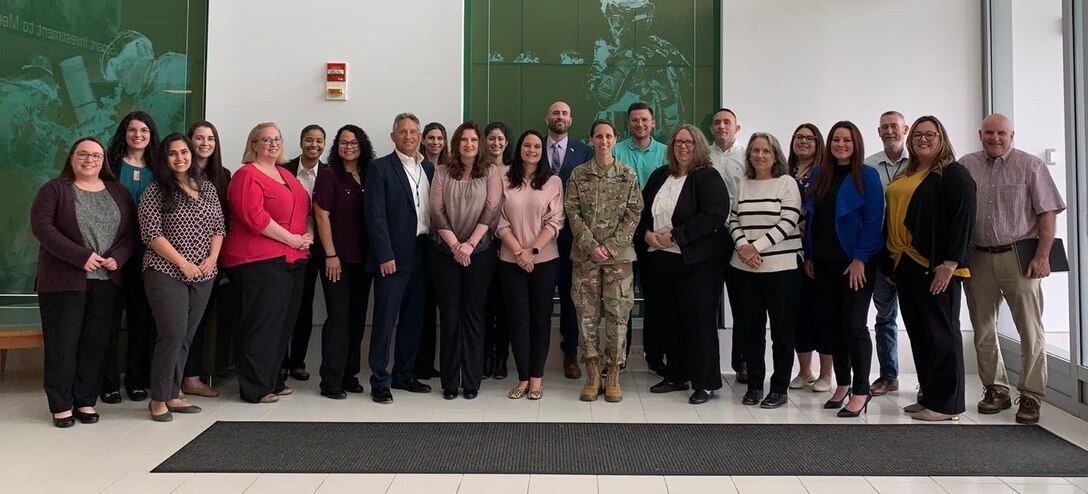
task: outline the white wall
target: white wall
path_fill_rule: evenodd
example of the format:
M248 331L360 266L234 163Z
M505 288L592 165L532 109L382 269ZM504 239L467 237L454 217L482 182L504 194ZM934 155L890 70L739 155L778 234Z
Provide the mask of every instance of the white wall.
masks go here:
M299 155L298 133L305 124L320 123L330 134L327 141L331 144L333 131L347 123L359 124L370 136L379 157L393 150L389 135L395 114L407 111L415 113L424 123L433 120L455 125L461 120L463 67L462 60L463 3L459 1L401 0L394 2L359 2L343 0L226 0L210 2L207 68L207 119L217 125L223 145L224 161L231 169L238 167L248 132L258 122L275 121L282 127L289 156ZM324 101L324 62L346 60L349 64L348 102Z
M1055 164L1047 167L1063 197L1068 197L1067 190L1065 150L1065 107L1062 20L1062 0L1038 0L1031 2L1013 2L1013 24L1012 29L1013 51L1013 115L1015 130L1014 146L1046 160L1045 150L1051 148L1056 150ZM1041 282L1046 298L1043 322L1047 332L1048 347L1060 355L1068 357L1070 344L1069 332L1069 273L1056 273ZM1016 331L1008 312L1003 310L998 329L1005 334L1015 335ZM1068 215L1062 214L1057 219L1057 237L1065 239L1068 248Z
M981 64L981 8L979 2L963 0L862 1L856 0L778 0L771 2L747 0L723 0L723 104L737 111L745 143L750 132L769 131L786 145L793 130L799 123L812 122L826 132L835 121L851 120L864 132L867 155L881 149L876 130L880 113L891 108L901 111L910 122L921 115L934 114L946 125L958 154L980 149L976 131L982 115Z

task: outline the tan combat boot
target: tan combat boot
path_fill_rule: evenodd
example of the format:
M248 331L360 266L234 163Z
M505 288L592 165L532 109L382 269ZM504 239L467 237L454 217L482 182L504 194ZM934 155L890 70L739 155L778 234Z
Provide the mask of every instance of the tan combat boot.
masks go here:
M599 390L601 386L600 372L597 358L587 358L585 362L585 369L586 381L580 393L580 401L597 401Z
M618 364L608 364L605 379L605 400L612 403L621 402L623 397L619 382L620 376L620 370Z

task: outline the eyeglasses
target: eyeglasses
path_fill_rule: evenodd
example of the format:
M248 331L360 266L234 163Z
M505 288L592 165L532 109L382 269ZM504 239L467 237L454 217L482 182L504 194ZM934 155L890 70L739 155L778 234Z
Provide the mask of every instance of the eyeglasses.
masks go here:
M940 133L934 132L929 132L923 133L917 132L911 134L911 139L918 141L922 141L931 142L935 140Z
M797 141L811 142L815 142L817 140L815 136L811 135L794 134L793 138Z
M695 141L690 139L681 140L677 139L679 140L674 140L674 145L678 147L684 147L691 148L695 145Z
M267 146L272 146L273 144L278 145L283 143L283 139L280 137L266 137L260 138L255 140L254 142L258 142L262 143Z
M344 148L359 148L360 144L359 141L355 140L356 141L340 141L338 145L339 147Z
M79 151L75 153L75 157L79 159L84 161L89 160L96 163L103 161L104 155L100 153L90 153L83 151Z
M144 127L138 128L133 127L131 128L127 128L126 131L129 134L150 134L150 130L148 127Z

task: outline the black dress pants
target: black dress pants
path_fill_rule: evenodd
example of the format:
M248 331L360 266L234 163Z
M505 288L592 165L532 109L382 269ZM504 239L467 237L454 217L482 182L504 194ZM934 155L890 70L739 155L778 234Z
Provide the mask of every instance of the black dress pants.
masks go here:
M901 312L911 344L913 356L917 370L922 398L918 403L930 410L945 414L959 414L965 412L965 386L963 350L959 319L962 288L962 278L952 277L945 291L937 295L929 293L934 274L904 255L895 270L895 278Z
M361 344L363 340L373 274L364 269L363 263L341 263L341 278L336 282L332 282L322 272L321 279L327 313L327 317L322 327L320 377L320 387L323 392L332 393L343 391L345 387L359 384L358 375L361 368Z
M155 327L150 307L146 295L142 273L143 267L143 253L133 256L122 268L123 286L122 293L127 335L126 360L124 383L127 392L150 389L150 368L155 338ZM119 324L113 331L106 352L103 368L101 391L106 392L119 390L121 384L120 369L118 358ZM121 304L117 304L115 320L120 321Z
M643 264L642 278L647 324L658 330L666 364L666 380L675 383L691 382L693 389L714 390L722 388L716 311L721 294L722 259L713 259L686 265L681 256L675 253L655 251L647 253Z
M284 360L296 321L302 296L306 262L287 263L283 257L243 264L233 267L229 275L239 290L240 308L240 322L238 342L240 356L236 366L241 399L257 404L262 397L284 386L283 378L279 371Z
M561 231L558 241L559 253L559 269L557 289L560 303L560 324L561 346L564 356L573 358L577 357L578 348L580 344L580 337L577 312L572 297L573 275L573 264L570 258L572 246L572 241L568 227Z
M737 319L736 315L737 309L740 303L736 296L745 288L735 280L734 271L726 261L725 265L723 278L731 311L734 316L734 326L731 337L731 367L736 373L746 368L746 362L744 352L744 340L736 326Z
M429 281L428 276L424 276L425 288L422 329L419 348L416 359L415 370L416 376L421 378L438 377L430 375L434 369L438 343L438 334L437 299L434 284Z
M484 339L484 310L490 283L495 271L496 256L492 250L486 250L472 255L470 264L465 268L452 259L452 255L433 246L429 251L428 265L432 279L437 288L441 333L441 350L440 361L441 385L444 390L454 390L461 386L467 390L479 390L481 380Z
M800 289L800 298L796 307L795 348L797 353L807 353L815 351L822 355L832 355L834 334L821 320L817 285L816 281L810 278L802 273L802 285Z
M852 386L852 392L856 395L868 395L873 345L867 325L867 318L874 288L876 271L872 263L865 265L866 281L860 290L850 288L848 277L843 274L850 262L815 259L814 265L819 301L825 327L834 333L833 360L837 386Z
M116 329L110 327L116 323L115 315L120 289L112 280L87 280L87 289L82 291L40 293L39 306L44 342L44 386L51 413L59 413L76 408L95 406L101 381L102 365L109 339Z
M311 256L305 263L304 278L297 317L293 323L292 334L288 351L284 358L282 368L289 370L306 368L305 360L313 328L313 305L316 289L317 276L324 271L324 258L314 256L311 250Z
M748 357L746 363L749 375L748 390L762 390L766 376L765 353L768 316L770 321L773 369L770 381L770 393L787 393L794 360L794 335L798 313L796 309L800 298L803 274L800 269L763 273L751 272L732 267L735 271L734 276L739 285L744 287L736 296L740 304L734 311L744 342L743 353Z
M484 343L484 357L493 357L495 363L506 362L509 357L512 337L508 319L507 310L504 304L503 288L501 283L493 282L490 286L485 308L484 317L485 332ZM499 275L499 265L504 263L498 260L498 248L488 249L496 259L495 265L496 269L493 279Z
M543 377L550 343L551 322L553 307L553 296L558 278L559 264L558 258L550 261L535 264L531 273L526 272L515 263L498 260L497 283L504 295L511 340L519 381Z

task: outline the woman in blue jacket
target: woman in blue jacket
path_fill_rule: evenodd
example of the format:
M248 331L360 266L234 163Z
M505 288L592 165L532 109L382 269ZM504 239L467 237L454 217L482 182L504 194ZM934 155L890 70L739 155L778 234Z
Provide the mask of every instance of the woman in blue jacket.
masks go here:
M884 195L877 171L863 164L864 150L862 137L857 127L849 121L840 121L831 127L824 164L812 172L812 182L806 194L807 225L803 238L806 257L805 273L815 280L826 327L834 333L833 359L837 385L832 398L824 404L824 408L833 409L842 407L837 414L841 417L858 417L871 399L869 388L872 346L867 326L867 315L873 291L875 262L869 262L883 247L882 225L884 202Z

